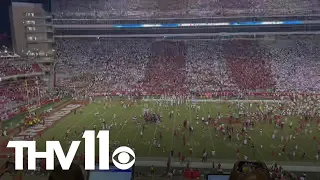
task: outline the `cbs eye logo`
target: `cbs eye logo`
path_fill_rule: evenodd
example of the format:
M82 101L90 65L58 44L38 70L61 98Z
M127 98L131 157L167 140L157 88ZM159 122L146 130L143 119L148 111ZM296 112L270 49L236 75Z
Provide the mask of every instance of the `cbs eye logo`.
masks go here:
M121 146L114 151L112 155L112 161L114 165L118 168L122 170L125 170L130 168L134 165L135 161L135 155L134 151L130 148L125 146Z

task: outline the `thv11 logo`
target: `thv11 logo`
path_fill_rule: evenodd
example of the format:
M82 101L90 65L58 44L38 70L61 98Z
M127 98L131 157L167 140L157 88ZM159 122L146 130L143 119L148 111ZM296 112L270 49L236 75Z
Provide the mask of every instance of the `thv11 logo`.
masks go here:
M59 141L46 141L46 152L36 152L36 141L9 141L7 145L8 148L15 148L15 170L23 170L23 149L27 147L28 161L28 170L36 170L36 159L41 158L46 159L46 170L54 170L54 154L56 154L58 160L63 170L68 170L70 167L78 149L81 141L72 141L68 152L65 157L65 155ZM130 169L134 165L135 161L135 155L134 151L130 148L126 146L121 146L114 151L112 155L112 161L115 166L119 169L123 170ZM95 170L95 131L91 130L84 131L83 137L85 141L85 170ZM98 133L97 137L99 140L99 170L109 170L109 130L103 130ZM130 155L132 158L130 162Z

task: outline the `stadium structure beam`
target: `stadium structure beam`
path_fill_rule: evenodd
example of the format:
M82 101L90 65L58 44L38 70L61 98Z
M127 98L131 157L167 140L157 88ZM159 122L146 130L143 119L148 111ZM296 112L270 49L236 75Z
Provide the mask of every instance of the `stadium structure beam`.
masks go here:
M315 31L309 32L305 31L302 31L298 32L259 32L253 33L249 32L237 33L197 33L177 34L138 34L118 35L55 35L55 38L134 38L153 37L180 37L191 37L195 36L198 37L217 36L225 36L244 35L311 35L315 34L316 35L320 34L320 31Z

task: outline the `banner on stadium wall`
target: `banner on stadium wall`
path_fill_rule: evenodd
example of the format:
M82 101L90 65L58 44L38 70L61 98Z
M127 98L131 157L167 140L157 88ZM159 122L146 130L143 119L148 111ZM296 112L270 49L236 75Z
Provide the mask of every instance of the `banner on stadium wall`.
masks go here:
M205 93L205 97L208 98L212 98L212 93Z

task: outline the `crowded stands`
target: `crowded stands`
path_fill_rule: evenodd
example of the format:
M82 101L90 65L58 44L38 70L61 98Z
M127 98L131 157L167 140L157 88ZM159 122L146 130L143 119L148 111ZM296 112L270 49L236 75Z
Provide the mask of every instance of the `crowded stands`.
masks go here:
M15 80L1 81L0 84L0 119L5 120L12 116L9 115L15 114L19 112L21 106L30 104L34 104L44 99L49 98L47 92L47 87L45 82L35 77L30 77L23 79Z
M15 54L10 55L9 53L3 54L5 53L1 53L0 62L0 77L12 76L17 75L22 75L27 74L38 73L42 72L42 70L40 66L35 62L33 62L30 60L22 58Z
M6 60L2 60L1 62L0 60L0 69L1 69L0 73L0 77L10 76L22 74L29 74L33 72L40 72L42 71L38 64L26 64L19 62L11 62Z
M58 84L63 85L64 80L71 84L87 80L87 92L94 93L102 93L116 91L121 91L142 93L154 93L185 94L191 92L214 92L218 91L245 92L265 91L272 92L286 92L296 90L303 92L310 92L319 91L320 87L319 74L319 63L316 59L319 47L319 42L315 36L304 40L289 39L267 40L239 40L217 41L199 41L193 40L180 42L174 41L153 41L144 39L121 39L117 40L99 39L89 39L57 40L58 50L57 69L60 74L66 74L70 76L79 76L76 80L72 82L66 78L58 80ZM81 79L80 74L91 74ZM304 59L303 64L300 59Z
M199 17L222 16L249 15L298 15L315 14L319 13L320 2L316 0L296 0L292 1L274 0L257 1L255 0L221 0L215 1L205 0L199 1L177 0L156 0L152 1L142 0L132 0L128 1L124 0L108 0L94 1L89 3L84 0L58 0L52 2L52 8L55 18L101 18L99 19L108 18L132 18L165 17Z

